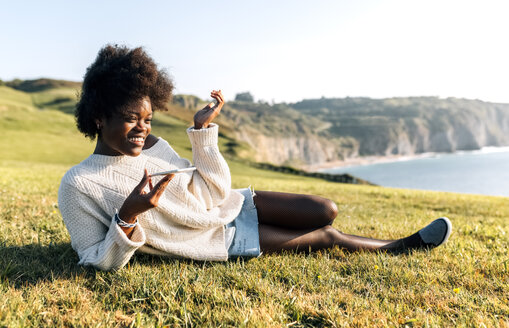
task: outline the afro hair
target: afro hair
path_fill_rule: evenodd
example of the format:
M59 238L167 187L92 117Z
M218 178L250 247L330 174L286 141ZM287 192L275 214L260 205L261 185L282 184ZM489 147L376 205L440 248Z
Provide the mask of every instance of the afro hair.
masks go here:
M136 103L145 97L149 97L153 110L166 110L174 88L173 82L164 69L159 69L151 57L140 47L130 49L125 46L111 45L106 45L99 52L94 62L87 68L78 102L76 106L75 114L78 130L91 139L95 139L99 132L95 120L104 118L108 119L115 113L121 113L131 104Z

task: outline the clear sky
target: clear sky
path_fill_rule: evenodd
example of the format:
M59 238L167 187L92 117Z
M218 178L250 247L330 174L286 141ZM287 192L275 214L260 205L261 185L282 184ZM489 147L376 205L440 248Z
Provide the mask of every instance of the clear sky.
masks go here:
M191 93L206 99L211 89L221 88L229 100L238 92L250 91L257 100L294 102L304 98L362 96L378 98L398 96L426 96L459 97L509 103L508 79L509 75L509 1L403 0L301 1L297 0L227 1L94 1L8 1L0 0L0 79L9 80L16 78L29 79L45 77L80 81L101 47L108 42L145 47L159 65L166 68L174 78L178 93Z

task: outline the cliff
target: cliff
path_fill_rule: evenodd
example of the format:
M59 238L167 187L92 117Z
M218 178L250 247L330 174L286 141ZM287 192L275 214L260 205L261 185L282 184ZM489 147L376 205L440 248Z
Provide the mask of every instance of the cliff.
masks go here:
M248 143L255 151L253 156L256 160L297 166L323 164L327 162L365 156L408 155L430 152L453 152L459 150L472 150L487 146L509 146L509 105L490 103L477 100L457 99L453 98L441 99L434 97L413 97L408 98L373 99L367 98L320 99L306 100L292 104L279 104L275 105L235 102L229 103L229 109L224 111L226 118L236 122L235 137Z

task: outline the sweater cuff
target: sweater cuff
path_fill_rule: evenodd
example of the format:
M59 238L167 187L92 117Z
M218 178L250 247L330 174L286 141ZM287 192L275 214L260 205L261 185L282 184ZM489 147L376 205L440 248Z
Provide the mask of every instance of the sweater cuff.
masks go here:
M192 146L204 146L217 145L218 141L218 125L214 123L210 123L208 128L196 129L192 127L187 129L187 133L191 142Z
M113 218L110 228L110 232L113 233L113 240L116 242L118 246L126 251L133 251L145 244L146 236L144 231L139 224L134 228L130 240L125 233L116 222Z

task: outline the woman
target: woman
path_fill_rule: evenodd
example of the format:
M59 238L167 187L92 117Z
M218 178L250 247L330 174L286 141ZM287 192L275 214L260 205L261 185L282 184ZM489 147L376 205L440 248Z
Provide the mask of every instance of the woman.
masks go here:
M452 226L447 218L439 218L415 234L399 240L378 240L344 234L330 226L337 214L337 207L332 201L316 196L249 190L232 190L229 169L217 146L218 126L212 122L225 103L221 90L212 91L211 96L215 101L196 113L193 126L187 130L192 146L194 164L198 170L192 172L150 177L150 173L192 166L189 161L180 157L166 141L150 134L153 110L165 110L173 89L172 81L168 77L141 48L129 49L125 47L109 45L101 49L94 63L87 69L80 98L75 112L78 129L93 141L97 137L95 152L66 173L59 188L59 206L74 248L78 253L81 265L91 265L103 270L118 269L125 265L136 251L154 254L203 260L225 260L233 256L257 256L262 252L275 252L283 250L310 251L338 246L350 250L377 250L400 251L413 248L434 247L443 244L449 236Z

